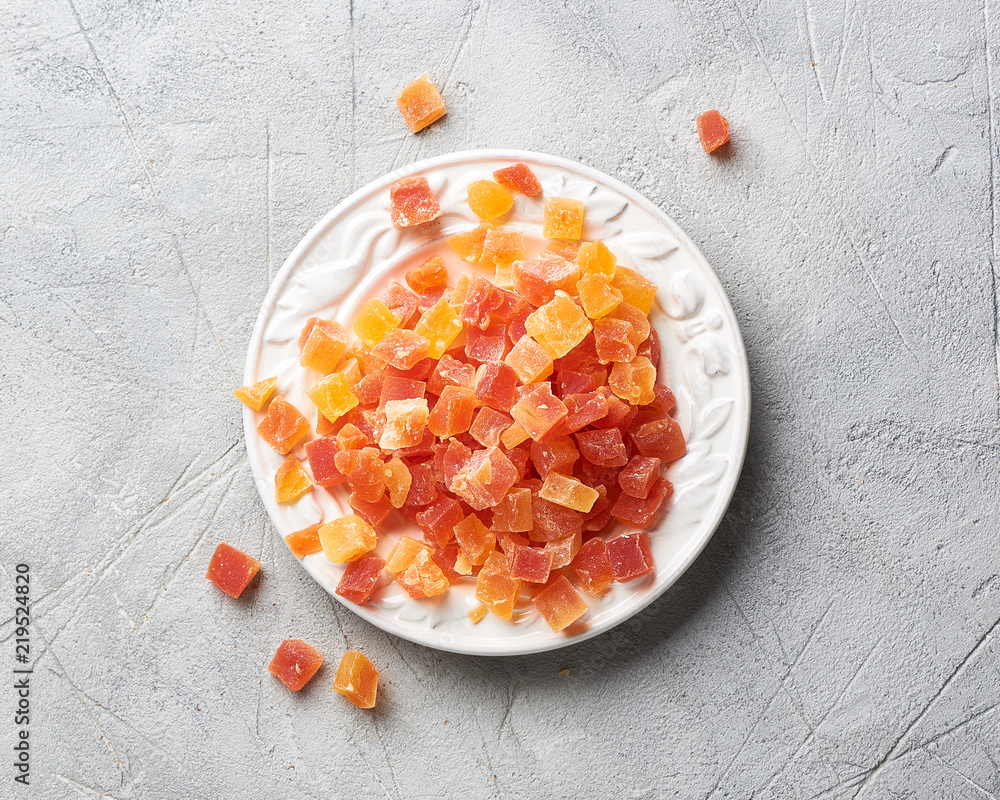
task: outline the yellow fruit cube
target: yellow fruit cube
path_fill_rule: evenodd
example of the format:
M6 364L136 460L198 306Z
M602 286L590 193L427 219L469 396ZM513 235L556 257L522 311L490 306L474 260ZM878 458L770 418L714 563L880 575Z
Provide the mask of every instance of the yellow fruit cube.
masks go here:
M321 379L308 389L306 393L319 410L331 423L358 405L358 399L351 389L344 373L336 372Z
M616 258L602 241L591 243L583 243L577 254L576 260L583 274L598 274L603 276L609 281L613 279L616 271Z
M275 390L276 386L276 377L270 377L257 382L251 385L239 387L233 391L233 395L242 403L248 407L256 411L260 411Z
M443 297L422 315L414 328L415 332L430 341L429 358L439 359L462 330L463 326L457 310Z
M300 356L300 363L303 367L325 373L333 372L347 348L347 340L343 329L339 322L314 318L309 319L299 338Z
M553 359L563 357L581 342L592 329L591 323L580 307L564 292L556 290L555 297L528 316L525 322L526 332L546 350Z
M513 196L509 191L493 180L478 180L469 184L467 188L469 205L473 212L486 222L490 221L508 212L513 204Z
M399 325L401 319L389 309L382 299L372 298L367 301L359 312L354 322L353 329L365 348L370 349L379 343L388 333Z
M592 273L586 273L576 284L578 294L584 310L588 317L592 319L598 319L609 313L621 303L623 298L622 293L610 285L602 274Z
M637 272L626 267L618 266L611 285L621 293L624 301L639 309L643 314L649 314L656 296L657 285Z
M275 498L277 503L288 503L296 500L312 488L312 482L299 460L293 454L288 454L283 462L279 467L275 475Z
M584 219L584 205L582 201L558 197L547 198L544 206L543 227L543 235L547 238L577 240L581 239Z
M320 528L318 533L324 554L331 563L343 563L352 561L374 549L377 543L376 530L358 515L351 514L336 519Z

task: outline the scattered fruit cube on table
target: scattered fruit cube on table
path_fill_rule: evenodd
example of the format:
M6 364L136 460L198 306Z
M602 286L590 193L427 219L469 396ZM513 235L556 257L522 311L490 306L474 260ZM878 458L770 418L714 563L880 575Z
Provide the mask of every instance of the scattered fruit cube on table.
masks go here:
M281 642L273 658L268 667L268 671L279 679L290 691L299 691L316 674L323 662L323 657L317 649L303 640L288 639Z
M441 208L436 198L431 191L428 181L423 177L408 177L395 182L390 188L390 212L393 225L398 228L412 227L430 222L441 216Z
M233 391L233 395L242 403L253 410L260 411L275 390L276 386L276 377L270 377L257 382L251 385L239 387Z
M399 109L408 127L412 133L416 133L446 115L446 107L440 93L428 74L424 73L404 88L396 100Z
M710 110L699 115L696 119L696 123L701 144L706 153L711 153L729 141L729 122L716 110Z
M368 709L374 707L376 703L379 674L369 659L358 651L349 650L344 655L339 665L333 687L338 692L345 696L350 702L359 708Z
M239 597L259 571L260 563L255 559L224 542L220 542L213 554L205 577L212 582L225 593L235 598Z

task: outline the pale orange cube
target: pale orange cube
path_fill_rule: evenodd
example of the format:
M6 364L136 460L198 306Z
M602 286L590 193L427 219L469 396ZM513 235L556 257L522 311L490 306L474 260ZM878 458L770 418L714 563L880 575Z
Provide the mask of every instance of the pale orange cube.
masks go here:
M275 500L279 503L288 503L293 502L310 490L313 484L301 463L293 454L288 454L276 472L274 480L275 486Z
M585 206L582 201L559 197L552 197L547 199L544 205L543 226L543 237L555 239L579 240L582 236Z
M402 536L388 557L385 568L391 577L414 599L436 596L447 591L449 586L447 577L436 562L431 558L432 551L430 547L409 537Z
M374 549L377 543L377 537L374 528L358 515L349 514L324 525L317 531L325 557L332 563L345 563L356 559Z
M525 248L523 234L518 231L506 231L491 229L486 232L479 263L483 268L499 270L502 265L511 265L514 261L523 259L525 255Z
M317 524L294 532L284 537L287 544L295 557L300 559L308 555L322 551L322 546L318 534L321 524Z
M480 603L468 611L468 616L473 625L478 624L486 615L489 609L481 603Z
M521 581L511 576L506 556L494 550L483 565L477 578L475 595L477 600L506 621L512 619L514 606L519 595Z
M530 435L527 431L519 422L515 421L510 427L501 434L501 442L505 448L509 450L530 439Z
M655 396L653 388L656 382L656 369L652 364L649 359L643 356L637 356L629 362L615 362L609 377L608 382L613 392L620 398L633 405L646 405L654 401Z
M401 318L391 311L382 299L372 298L365 303L357 314L353 326L354 331L365 348L372 349L391 331L398 327Z
M582 243L575 258L582 274L594 274L601 275L609 281L613 279L616 271L616 259L614 255L601 240L593 243L589 242Z
M269 407L266 415L257 428L259 435L280 454L286 454L308 433L310 426L308 422L295 406L289 403L280 396L275 396Z
M343 373L337 372L329 375L318 381L306 391L307 396L316 406L322 415L332 422L336 420L358 405L359 401L349 385L346 377Z
M441 95L428 74L424 73L402 90L396 101L403 118L411 132L416 133L446 115L446 107Z
M490 225L484 223L469 231L449 236L446 241L453 251L463 260L470 263L475 263L479 261L483 250L486 237L491 229Z
M299 337L300 365L308 369L312 369L325 373L333 372L347 348L347 341L345 333L339 322L312 317L308 320Z
M394 456L390 461L386 462L384 480L391 504L395 508L400 508L404 505L412 483L412 476L408 467L398 456Z
M415 332L430 342L429 351L429 358L439 359L462 330L463 325L458 312L446 299L442 298L422 315L414 328Z
M504 359L505 363L513 369L521 383L528 384L544 380L552 374L553 368L553 361L549 352L529 336L525 335L521 337Z
M276 377L270 377L257 382L252 385L239 387L233 391L233 395L242 403L253 410L260 411L275 390L276 386Z
M590 511L599 496L599 492L583 483L574 477L552 471L547 474L538 494L541 498L570 509L585 513Z
M531 597L531 601L553 631L558 632L564 629L584 615L588 609L587 603L583 598L573 587L564 575L560 575Z
M369 659L358 651L349 650L344 655L339 665L333 687L335 691L339 692L358 708L366 709L373 708L376 703L379 674Z
M385 424L378 445L384 450L397 450L419 444L423 438L429 415L428 403L426 397L387 401L384 406Z

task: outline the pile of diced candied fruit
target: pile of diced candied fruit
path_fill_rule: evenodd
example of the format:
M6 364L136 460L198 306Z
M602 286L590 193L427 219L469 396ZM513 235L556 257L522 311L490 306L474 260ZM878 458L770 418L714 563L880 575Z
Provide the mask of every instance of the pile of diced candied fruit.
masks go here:
M274 377L236 391L241 401L264 414L257 431L285 460L274 477L277 502L292 502L318 487L346 486L353 513L288 535L287 542L297 558L322 550L330 562L347 564L336 593L354 603L366 603L384 574L416 599L434 597L463 582L474 582L478 604L468 615L477 623L489 610L509 621L523 593L556 632L581 619L588 609L579 591L599 596L612 581L627 582L655 571L646 531L667 506L673 490L662 470L686 452L671 390L657 381L661 347L648 319L657 286L622 264L602 242L581 242L586 205L578 200L548 196L544 202L543 247L501 224L513 204L513 191L535 197L542 189L529 167L521 162L468 185L468 204L483 223L446 241L464 262L477 264L451 282L441 254L426 259L364 303L353 322L353 340L337 321L312 318L299 336L300 365L322 375L305 392L319 412L314 438L304 413L274 393ZM428 225L442 212L425 178L401 179L390 188L390 211L399 228ZM375 554L381 524L393 512L419 527L422 537L401 536L385 560ZM292 450L301 443L307 466Z

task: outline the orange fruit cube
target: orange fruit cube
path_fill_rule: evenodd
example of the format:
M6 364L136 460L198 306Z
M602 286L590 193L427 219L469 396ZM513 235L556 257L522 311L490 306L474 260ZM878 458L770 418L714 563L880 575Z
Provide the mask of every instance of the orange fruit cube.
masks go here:
M532 500L531 489L524 487L519 487L511 489L501 501L494 507L493 526L497 532L527 532L533 530Z
M607 588L613 577L612 569L605 540L599 536L590 539L582 545L571 565L572 570L576 573L582 587L588 594L599 596Z
M515 372L519 381L525 385L544 380L552 374L553 368L553 360L549 352L529 336L525 335L520 338L504 359L505 363L509 365Z
M280 454L286 454L307 434L310 428L308 421L295 407L280 396L275 396L268 408L266 415L257 428L259 435Z
M644 277L636 271L622 266L618 266L614 277L611 281L611 285L621 293L623 300L636 308L645 315L649 314L656 296L657 290L656 284Z
M582 545L582 532L577 532L572 535L556 540L551 540L545 543L544 549L552 554L552 569L555 570L569 565L576 556Z
M358 708L366 709L373 708L376 703L379 674L368 658L358 651L349 650L344 655L339 665L333 687L335 691L343 695Z
M614 278L616 270L616 258L603 242L598 241L593 243L588 242L581 244L576 256L576 261L584 275L589 274L599 274L609 281Z
M525 255L525 248L523 234L518 231L506 231L491 229L486 232L479 263L483 268L499 270L502 265L510 265L515 261L523 259Z
M289 503L295 501L312 488L312 481L300 462L291 452L285 459L276 472L274 480L275 486L275 500L279 503Z
M436 198L431 191L427 180L423 177L411 177L398 180L390 186L390 212L393 225L398 228L412 227L430 222L441 216L441 208Z
M315 674L323 663L323 658L320 652L314 647L302 640L285 640L281 642L267 670L275 676L292 691L299 691Z
M711 153L729 141L729 122L716 110L710 110L698 116L696 122L700 142L706 153Z
M649 359L643 356L637 356L629 362L615 362L607 383L618 397L633 405L645 405L652 402L655 397L653 388L656 381L656 369L652 364Z
M591 273L583 275L576 285L578 295L586 315L591 319L599 319L614 310L623 299L622 292L610 285L602 275Z
M542 486L539 491L539 497L550 501L567 508L586 513L590 511L599 495L596 490L584 484L576 478L551 471L546 476Z
M355 319L353 329L365 348L372 349L391 331L397 328L400 322L400 317L391 311L382 299L372 298L364 304Z
M515 421L510 427L501 434L501 442L505 448L509 450L516 447L531 438L530 434L519 422Z
M348 514L322 526L318 533L324 554L331 563L343 563L354 560L374 549L377 543L376 533L373 527L358 515Z
M447 238L447 243L459 256L463 260L470 263L478 262L483 251L486 236L492 226L484 223L469 231L453 235Z
M392 508L401 508L406 501L412 482L412 476L408 467L398 456L394 456L390 461L385 463L385 482Z
M499 616L508 620L512 619L514 606L520 591L520 580L511 576L506 556L499 552L495 551L488 556L477 577L475 595L477 600Z
M213 554L205 577L212 582L220 589L234 598L238 598L260 570L260 563L255 559L224 542L220 542Z
M418 294L428 289L446 284L448 274L447 269L439 256L432 256L420 264L408 270L405 275L405 279L410 288Z
M544 205L543 222L543 237L554 239L580 240L582 235L585 207L583 201L559 197L552 197L547 199Z
M525 321L526 332L546 350L553 359L563 357L582 342L593 326L578 304L564 292L557 291L554 298L529 315Z
M322 546L318 534L321 524L317 524L294 532L284 537L287 544L295 557L300 559L308 555L322 551Z
M346 376L342 373L336 372L321 379L311 386L306 392L307 397L314 403L321 414L331 421L335 421L358 405L358 399L348 384Z
M390 400L384 404L385 422L379 445L383 450L395 450L419 444L423 437L429 414L427 399L422 397L414 399Z
M239 387L233 390L233 395L242 403L248 407L259 412L275 390L276 386L276 377L270 377L257 382L252 385Z
M446 107L440 93L427 73L424 73L404 88L397 98L396 103L408 127L412 133L416 133L446 115Z
M441 568L431 557L432 551L430 547L409 537L403 536L399 540L390 555L386 563L386 569L392 578L397 581L410 596L415 599L435 596L446 592L449 586L448 580Z
M489 555L496 547L496 538L493 532L474 514L470 514L454 527L454 534L459 547L466 556L471 565L476 566L483 564Z
M333 372L347 348L346 334L338 321L325 320L314 317L308 320L299 337L300 365L308 369L312 369L325 373Z
M457 311L446 299L443 298L437 302L422 315L415 326L414 331L429 341L428 353L430 358L439 359L445 352L464 327Z
M513 197L508 190L494 181L486 180L478 180L470 183L467 188L468 200L469 205L473 212L483 220L488 222L508 212L513 204Z
M483 604L480 603L468 611L468 617L474 625L479 623L486 615L489 609Z
M537 609L553 631L561 631L584 615L588 609L587 603L573 587L564 575L560 575L545 587L534 594L531 599L532 604Z

